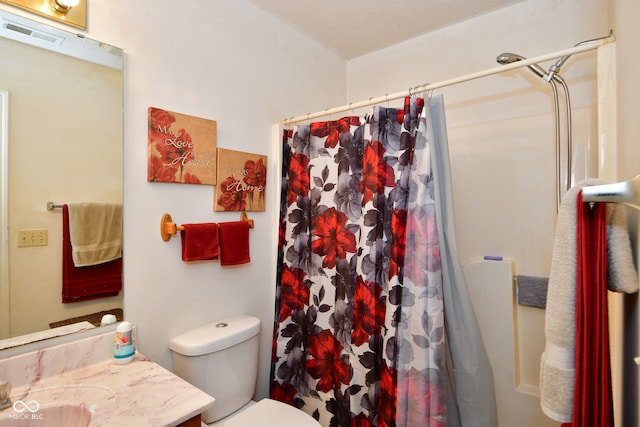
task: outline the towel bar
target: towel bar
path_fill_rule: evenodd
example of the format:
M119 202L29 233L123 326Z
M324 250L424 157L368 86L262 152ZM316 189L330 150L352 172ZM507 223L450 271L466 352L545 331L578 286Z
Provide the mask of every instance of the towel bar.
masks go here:
M583 202L610 202L624 204L640 210L640 173L634 177L626 181L618 183L590 186L582 188Z
M166 242L170 240L173 235L177 234L178 231L184 230L184 227L173 222L171 215L165 212L161 218L160 231L162 240ZM247 221L250 229L254 228L254 223L253 219L249 219L246 212L241 212L241 221Z

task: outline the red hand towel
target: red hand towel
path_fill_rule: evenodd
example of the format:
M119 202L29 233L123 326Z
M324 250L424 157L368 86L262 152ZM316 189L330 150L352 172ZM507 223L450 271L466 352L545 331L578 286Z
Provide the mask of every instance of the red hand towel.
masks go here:
M583 427L610 427L614 426L608 320L607 295L607 254L606 203L597 203L592 207L584 203L580 192L577 201L577 230L576 305L576 352L573 421L562 426Z
M73 261L72 254L72 247L69 232L69 224L68 205L63 205L62 213L63 215L63 235L62 274L62 303L70 303L117 295L122 288L122 257L109 262L97 265L76 268Z
M236 265L250 262L249 239L249 225L247 221L240 221L236 222L219 223L220 255L220 262L222 266Z
M182 250L182 261L193 261L218 259L219 254L218 237L218 228L216 223L202 223L200 224L183 224L184 230L181 230Z

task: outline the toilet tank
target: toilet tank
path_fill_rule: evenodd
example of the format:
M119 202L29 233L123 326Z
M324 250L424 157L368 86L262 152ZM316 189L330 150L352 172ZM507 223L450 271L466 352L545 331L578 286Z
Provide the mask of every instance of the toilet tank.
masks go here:
M250 401L254 394L257 380L259 345L260 320L251 316L237 316L208 324L189 331L170 340L169 346L172 351L175 374L202 390L216 399L214 406L201 415L204 423L210 423L224 417L238 409Z

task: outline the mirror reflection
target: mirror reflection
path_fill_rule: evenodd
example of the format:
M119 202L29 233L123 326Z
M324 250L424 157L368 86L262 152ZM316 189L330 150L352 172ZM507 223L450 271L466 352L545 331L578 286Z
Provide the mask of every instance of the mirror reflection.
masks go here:
M123 198L122 129L123 123L123 52L117 48L0 11L0 58L9 58L0 68L0 92L4 101L4 119L1 124L7 136L4 142L8 161L2 175L5 181L0 204L6 207L6 218L0 218L2 228L8 230L8 238L0 252L8 266L8 273L3 271L0 286L0 340L59 327L78 328L99 326L103 313L113 313L121 319L123 292L112 292L63 303L63 216L61 205L88 202L121 206ZM86 279L83 286L95 286L94 280ZM48 210L46 202L52 202L58 207Z

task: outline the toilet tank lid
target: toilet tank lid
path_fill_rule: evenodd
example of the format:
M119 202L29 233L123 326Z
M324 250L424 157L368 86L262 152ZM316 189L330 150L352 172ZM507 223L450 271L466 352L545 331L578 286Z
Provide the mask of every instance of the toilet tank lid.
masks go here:
M229 318L210 323L184 333L170 340L169 346L172 351L187 356L197 356L222 350L243 342L259 334L260 330L260 319L250 316L245 315Z

